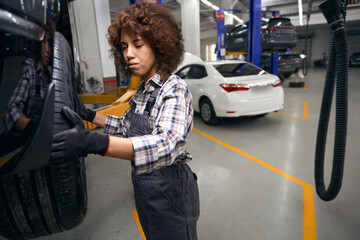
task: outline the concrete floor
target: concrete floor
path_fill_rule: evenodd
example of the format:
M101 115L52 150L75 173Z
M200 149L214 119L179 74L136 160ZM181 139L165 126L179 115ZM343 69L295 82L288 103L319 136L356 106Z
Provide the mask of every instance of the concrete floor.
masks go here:
M360 141L360 93L360 68L351 68L349 72L349 125L346 158L342 188L337 198L330 202L323 202L316 194L314 187L314 158L317 127L325 75L325 69L311 69L306 80L306 88L288 88L288 82L297 80L297 75L284 83L285 98L285 108L278 114L272 113L260 118L246 117L234 119L225 119L216 126L208 126L203 123L198 115L195 116L194 129L187 145L189 151L193 156L193 161L189 164L199 179L201 214L198 224L198 235L200 240L265 239L269 240L298 239L334 239L354 240L360 239L360 153L358 145ZM69 239L94 240L126 240L143 239L131 213L135 210L130 174L130 164L126 161L106 157L90 156L87 159L87 175L89 206L87 215L83 223L74 230L47 237L39 238L45 240ZM333 120L329 130L325 179L328 185L332 163Z

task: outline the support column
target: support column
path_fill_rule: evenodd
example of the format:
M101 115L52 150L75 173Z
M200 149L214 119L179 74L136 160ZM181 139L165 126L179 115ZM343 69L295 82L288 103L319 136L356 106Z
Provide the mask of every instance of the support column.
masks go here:
M103 77L104 87L104 91L109 90L117 87L116 70L115 71L114 59L110 57L110 47L108 41L106 37L108 28L110 26L111 22L109 3L109 1L99 0L94 0L94 6L95 18L97 30L97 37L99 48L100 57Z
M110 15L109 5L108 1L96 0L77 0L70 3L71 5L70 21L73 34L77 36L79 47L78 52L81 64L82 82L84 87L85 93L98 93L117 86L116 79L116 73L113 59L109 55L109 45L106 38L107 30L111 22Z
M248 57L248 61L252 63L257 66L260 66L260 56L262 51L261 48L261 0L251 0L253 1L249 1L249 32Z
M182 28L184 39L185 51L191 53L200 57L200 9L199 0L177 0L181 5L182 24Z

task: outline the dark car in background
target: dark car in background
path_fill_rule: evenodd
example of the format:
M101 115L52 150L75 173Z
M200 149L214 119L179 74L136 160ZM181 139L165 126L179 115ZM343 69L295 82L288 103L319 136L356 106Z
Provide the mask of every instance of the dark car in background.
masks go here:
M350 56L349 65L350 67L359 66L360 66L360 52L356 52L354 53Z
M261 43L262 51L284 51L295 46L297 41L296 28L292 24L289 18L277 18L272 18L267 21L261 21ZM242 24L234 26L235 25L229 25L225 26L226 35L225 36L225 47L226 51L233 52L248 52L248 33L249 35L248 26L248 22Z
M303 69L302 68L305 56L301 54L297 53L279 53L278 55L277 70L278 74L281 74L284 78L288 78L291 74L296 73L299 69ZM271 55L269 54L262 54L260 58L260 67L267 71L270 71L271 67L270 66Z

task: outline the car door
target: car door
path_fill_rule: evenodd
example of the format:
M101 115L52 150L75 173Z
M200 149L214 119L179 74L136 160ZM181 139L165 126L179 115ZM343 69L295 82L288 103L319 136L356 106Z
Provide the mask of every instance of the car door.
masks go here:
M183 79L184 79L187 84L192 95L193 101L194 109L198 109L199 98L203 95L204 89L204 87L206 83L208 74L207 73L205 66L204 66L200 64L192 64L184 67L177 71L176 74L177 75Z
M192 95L194 108L198 109L199 100L200 98L204 93L204 89L207 79L208 74L207 73L205 66L198 64L195 64L191 65L187 75L186 81L189 87L189 89Z

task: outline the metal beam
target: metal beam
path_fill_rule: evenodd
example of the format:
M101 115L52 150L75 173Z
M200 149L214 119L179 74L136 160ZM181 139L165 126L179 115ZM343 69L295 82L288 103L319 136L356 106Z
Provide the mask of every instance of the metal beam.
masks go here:
M248 57L248 61L252 63L257 66L260 66L260 56L262 51L261 48L261 0L253 0L249 2L249 26Z

